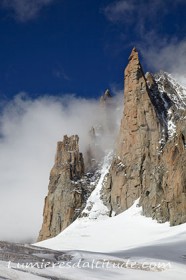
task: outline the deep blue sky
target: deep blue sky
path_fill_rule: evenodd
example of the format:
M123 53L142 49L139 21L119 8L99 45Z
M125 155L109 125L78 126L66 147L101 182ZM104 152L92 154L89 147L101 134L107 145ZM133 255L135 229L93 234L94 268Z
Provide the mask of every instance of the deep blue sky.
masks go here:
M127 0L116 1L104 0L32 0L3 0L0 6L0 89L1 99L10 99L21 91L26 91L33 97L44 94L50 94L75 93L79 96L88 97L97 97L108 87L115 87L122 88L123 80L123 71L132 47L136 45L141 52L142 61L146 70L148 63L150 70L154 66L149 57L152 51L153 55L157 55L159 51L161 56L160 67L164 67L165 55L166 50L170 46L179 50L181 43L181 52L185 54L186 10L186 1L182 0L172 1L166 0L162 1L158 0L145 1ZM168 62L165 66L171 70L172 64L167 66ZM147 54L147 59L142 58ZM159 68L156 64L154 68ZM171 53L166 56L171 56Z

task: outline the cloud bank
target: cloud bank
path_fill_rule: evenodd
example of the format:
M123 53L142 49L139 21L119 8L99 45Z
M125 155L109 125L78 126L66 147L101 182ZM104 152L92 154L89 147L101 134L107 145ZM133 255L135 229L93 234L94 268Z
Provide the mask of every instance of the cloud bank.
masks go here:
M1 4L3 8L10 10L13 14L17 20L24 22L31 20L38 16L39 12L45 7L49 5L56 0L3 0Z
M33 241L37 238L42 222L42 214L44 202L44 198L48 192L49 174L50 170L53 166L57 141L62 140L64 134L70 135L77 134L80 136L80 150L84 153L89 143L88 133L92 125L102 124L106 132L102 138L103 150L113 145L114 138L120 123L122 98L120 94L113 99L113 103L106 115L110 118L105 118L105 111L100 106L99 102L95 100L88 100L74 97L69 95L62 98L58 98L47 96L33 100L29 99L25 94L20 94L12 101L5 106L1 114L0 123L0 217L0 240L15 241ZM113 123L115 128L112 132L107 128L110 123Z

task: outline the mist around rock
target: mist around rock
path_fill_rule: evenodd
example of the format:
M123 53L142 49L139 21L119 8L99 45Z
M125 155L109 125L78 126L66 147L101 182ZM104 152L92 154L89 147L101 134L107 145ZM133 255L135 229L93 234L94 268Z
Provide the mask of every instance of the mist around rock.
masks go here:
M30 99L28 94L22 93L17 95L15 99L8 103L6 103L1 111L0 126L0 168L1 172L0 181L0 218L1 222L0 239L8 241L32 241L36 240L42 221L43 202L48 188L50 170L54 162L57 141L62 140L64 134L70 135L75 134L79 135L80 141L80 151L84 153L88 147L90 139L89 132L92 127L96 127L97 135L101 129L101 135L98 146L103 152L108 148L113 147L120 124L121 114L123 107L123 97L122 92L114 92L114 97L105 111L99 100L89 100L69 95L59 98L47 95L45 97L34 99Z

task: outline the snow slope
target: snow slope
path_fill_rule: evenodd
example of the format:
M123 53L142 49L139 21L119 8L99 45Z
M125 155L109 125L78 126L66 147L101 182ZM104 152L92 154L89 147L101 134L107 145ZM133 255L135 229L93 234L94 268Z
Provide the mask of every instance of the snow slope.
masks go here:
M82 216L87 216L89 221L89 219L103 219L108 218L109 212L108 208L104 205L102 200L101 199L101 193L102 187L104 183L106 175L108 174L110 165L112 160L112 155L113 155L112 151L109 151L105 154L107 154L104 158L101 171L101 175L96 187L95 188L93 192L91 194L87 201L85 209L82 212Z
M107 216L107 210L100 200L100 191L109 167L110 157L105 157L100 179L96 188L89 199L87 205L93 205L88 214L87 207L84 210L89 216L78 219L55 238L40 242L35 245L52 249L65 251L73 256L73 260L69 269L62 267L63 275L69 279L123 279L149 279L149 277L153 280L158 278L167 280L172 279L182 280L186 278L186 224L170 227L168 223L160 224L150 218L142 216L142 209L138 205L137 200L132 207L119 215L112 217ZM94 264L100 261L103 267L96 268ZM80 267L73 267L73 263L77 265L78 261L82 261ZM106 260L110 265L109 269L104 266ZM123 264L118 268L112 266L119 264ZM88 267L81 267L86 263ZM91 263L94 262L93 269Z
M38 243L34 245L61 251L61 258L55 258L55 253L48 266L44 267L48 260L44 259L48 257L43 254L42 268L38 268L33 266L27 268L24 263L21 267L17 267L17 263L13 262L9 265L4 261L0 261L0 279L19 280L31 279L39 280L43 279L60 280L96 280L100 279L109 280L121 280L125 279L130 280L155 280L159 279L164 280L182 280L186 279L186 224L170 227L168 223L160 224L150 218L142 216L142 209L138 205L137 200L132 207L119 215L112 217L108 217L108 210L103 204L100 198L100 192L110 165L111 153L108 153L104 160L100 178L96 188L88 200L87 205L84 210L87 216L78 219L56 237Z
M150 218L147 218L141 215L141 209L136 202L132 207L119 215L105 220L92 220L85 218L78 219L60 234L56 237L48 240L37 243L38 246L46 247L51 249L60 250L83 250L97 252L109 252L129 249L144 246L151 244L164 244L170 240L178 241L185 240L185 246L186 244L186 224L178 225L180 226L170 227L168 222L166 223L160 224Z
M165 280L182 280L186 279L186 224L173 227L169 227L169 223L159 224L150 218L147 218L141 215L141 209L136 202L132 207L120 215L110 218L99 220L85 218L77 220L63 232L56 237L36 244L38 246L61 250L61 254L71 255L71 260L61 262L57 260L49 267L41 269L35 268L17 268L15 263L11 263L11 268L8 268L7 262L0 262L0 279L5 279L18 280L29 279L76 280L95 280L100 279L115 280L121 280L125 279L130 280L154 280L158 279ZM42 263L46 263L45 258Z
M112 158L112 152L107 152L103 162L100 178L95 189L92 193L88 200L85 208L83 211L87 216L79 218L75 221L58 236L45 241L39 242L35 245L45 247L57 250L82 250L98 252L107 252L126 249L133 248L155 242L164 242L169 238L178 236L186 231L186 224L180 225L181 226L170 227L168 222L161 224L156 221L146 217L142 216L142 208L138 206L138 201L135 202L133 206L119 215L112 217L108 216L109 211L100 198L100 193L110 166ZM185 239L186 241L186 234Z
M151 280L159 278L163 280L174 279L182 280L186 279L186 223L175 227L170 227L169 223L159 224L154 220L145 217L141 215L141 209L138 205L137 201L131 208L119 215L105 220L91 220L86 218L77 220L58 236L49 240L38 243L37 245L54 249L63 250L67 250L74 258L73 262L77 264L79 260L83 260L81 264L88 263L90 267L93 262L102 261L102 263L109 262L110 268L93 268L89 267L85 269L84 267L76 268L62 269L63 275L69 279L116 279L121 280L126 279L133 280L138 279ZM112 267L113 263L115 265L122 264L120 268Z

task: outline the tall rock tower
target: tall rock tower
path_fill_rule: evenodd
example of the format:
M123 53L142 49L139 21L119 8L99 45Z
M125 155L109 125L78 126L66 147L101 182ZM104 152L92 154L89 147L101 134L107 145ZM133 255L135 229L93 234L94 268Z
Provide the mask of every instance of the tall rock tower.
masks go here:
M119 135L117 141L116 154L110 170L110 177L109 182L110 186L111 206L114 212L119 213L130 207L133 203L141 194L144 184L146 185L155 180L153 168L157 160L157 147L160 137L160 127L153 104L152 104L146 82L146 79L139 61L137 50L134 48L129 58L129 63L125 70L124 112L121 123ZM144 173L148 173L148 179L144 177Z
M56 236L58 234L71 223L74 221L79 214L84 201L84 191L80 180L84 174L84 163L82 154L79 151L79 144L78 146L79 137L76 135L69 137L65 135L63 141L57 142L57 150L56 154L55 163L51 171L50 176L50 180L47 197L45 199L45 204L43 214L43 222L42 227L40 231L38 241L40 241L52 237Z
M167 74L163 72L153 75L148 72L145 76L139 60L137 49L133 48L128 64L125 70L124 85L124 110L117 140L115 152L109 172L106 176L101 191L101 197L104 204L108 207L110 215L118 214L132 206L135 200L140 198L139 203L142 207L144 215L152 217L160 222L170 221L171 226L186 222L186 91L180 86ZM58 234L78 217L82 210L88 197L92 191L90 181L85 179L83 155L79 152L78 135L69 137L65 136L63 142L58 143L55 163L50 175L49 191L45 201L43 225L39 236L39 240L47 239ZM97 148L95 128L91 128L90 133L92 144L88 150L87 164L92 172L86 174L96 173L95 165L91 162ZM110 120L106 105L113 107L108 89L101 99L102 109L105 109L105 119ZM114 129L114 124L111 120L101 133L107 133L107 140Z
M183 223L186 219L186 191L185 187L186 183L186 151L184 141L186 139L184 127L185 122L182 113L174 104L176 92L171 91L171 84L165 78L163 87L164 91L160 93L159 78L156 81L153 76L149 74L145 78L139 59L137 50L134 48L129 58L129 63L125 70L124 110L117 142L116 153L111 166L107 183L103 195L107 205L114 213L118 214L131 206L136 199L140 197L140 203L143 207L143 213L147 216L155 218L160 222L170 221L172 225ZM168 132L170 123L171 109L174 116L177 116L177 123L175 123L176 130L174 134ZM169 95L170 90L173 94Z

